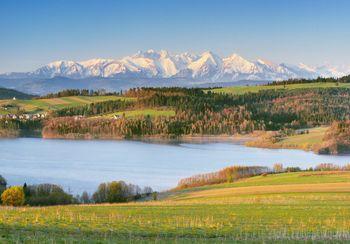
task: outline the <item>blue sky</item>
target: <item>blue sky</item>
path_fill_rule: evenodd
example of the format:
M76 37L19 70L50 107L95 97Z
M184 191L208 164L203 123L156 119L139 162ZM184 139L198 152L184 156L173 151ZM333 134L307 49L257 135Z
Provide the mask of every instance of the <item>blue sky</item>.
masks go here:
M237 53L249 59L265 58L275 62L304 63L314 65L326 62L338 65L350 65L350 1L334 0L243 0L218 0L214 1L194 0L127 0L60 0L54 1L32 0L0 0L0 72L17 71L29 71L54 60L82 60L99 57L106 58L116 58L135 53L139 50L156 49L166 49L174 53L187 51L199 53L210 50L222 56Z

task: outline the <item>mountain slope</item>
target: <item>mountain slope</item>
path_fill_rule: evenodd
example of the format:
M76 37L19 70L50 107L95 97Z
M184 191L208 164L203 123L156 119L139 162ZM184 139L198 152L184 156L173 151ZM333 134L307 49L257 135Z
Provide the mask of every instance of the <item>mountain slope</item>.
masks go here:
M0 86L0 99L10 99L14 98L19 99L30 99L34 97L35 96L27 94L11 89L1 88Z
M56 61L48 64L32 72L22 73L10 73L0 75L0 78L37 78L44 79L56 77L56 76L77 79L96 77L113 78L174 78L179 77L196 80L201 82L205 81L218 82L229 82L243 80L279 80L295 78L314 78L319 76L328 77L339 77L350 73L350 69L340 71L332 66L325 65L318 67L310 67L304 64L300 64L296 65L283 63L277 64L261 59L254 61L247 60L236 54L223 58L209 51L199 55L187 53L177 54L173 55L164 50L159 51L149 50L144 52L140 51L133 55L124 57L120 59L94 59L80 62L70 61Z
M350 73L350 67L343 67L339 69L329 65L324 65L317 67L310 67L302 63L296 65L283 63L277 64L261 59L250 61L236 54L222 58L210 51L198 55L190 53L172 54L164 50L159 51L149 50L147 51L140 51L132 55L117 59L92 59L80 62L72 61L56 61L43 66L32 72L17 72L0 74L0 86L17 90L28 93L40 95L65 89L103 89L115 91L143 86L178 86L189 87L198 86L225 86L266 83L272 81L298 78L335 77L346 75Z

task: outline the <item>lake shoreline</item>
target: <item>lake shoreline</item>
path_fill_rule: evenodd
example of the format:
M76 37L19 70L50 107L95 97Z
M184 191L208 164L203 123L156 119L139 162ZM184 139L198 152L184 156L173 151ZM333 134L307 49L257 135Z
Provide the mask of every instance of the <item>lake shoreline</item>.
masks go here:
M121 141L136 141L152 143L163 143L167 144L178 143L214 143L227 142L237 144L244 145L248 142L254 141L261 135L262 131L258 131L248 134L222 135L185 135L177 137L172 137L159 135L132 137L128 138L124 137L97 137L89 135L74 135L70 134L62 136L51 135L31 136L26 136L10 137L13 138L37 138L48 139L71 140L88 140L96 140ZM0 137L1 138L11 138L9 137Z

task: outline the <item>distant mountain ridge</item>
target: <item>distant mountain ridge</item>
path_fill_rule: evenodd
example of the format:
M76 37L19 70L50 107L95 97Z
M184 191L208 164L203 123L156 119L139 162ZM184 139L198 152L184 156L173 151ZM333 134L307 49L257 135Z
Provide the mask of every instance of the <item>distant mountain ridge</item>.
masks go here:
M81 62L69 61L56 61L39 68L33 72L21 73L9 73L0 75L3 78L30 78L45 79L57 77L64 77L74 79L81 79L94 77L109 78L185 78L200 82L228 82L244 80L280 80L296 78L337 77L343 76L350 73L350 66L348 71L340 71L335 68L330 66L310 67L301 63L297 65L283 63L279 64L275 64L269 61L259 59L255 61L250 61L236 54L222 58L210 51L205 52L200 55L188 53L172 54L164 50L159 51L149 50L144 52L140 51L133 55L124 57L120 59L93 59Z
M341 70L331 66L310 67L302 63L297 65L283 63L277 64L261 59L250 61L237 54L233 54L223 58L210 51L205 52L199 55L190 53L172 54L164 50L159 51L150 50L146 51L140 51L135 54L118 59L93 59L79 62L71 61L57 61L50 63L31 72L17 72L0 74L0 86L17 90L28 93L41 95L66 89L105 89L111 91L125 90L133 87L162 86L202 87L227 86L249 84L260 84L275 81L297 78L339 77L350 74L350 68Z
M23 93L12 89L8 89L0 87L0 99L30 99L34 97L33 95Z

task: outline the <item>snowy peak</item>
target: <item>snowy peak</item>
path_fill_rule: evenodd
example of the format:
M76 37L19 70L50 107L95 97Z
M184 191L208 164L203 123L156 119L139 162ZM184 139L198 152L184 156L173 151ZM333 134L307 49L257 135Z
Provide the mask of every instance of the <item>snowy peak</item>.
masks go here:
M51 78L59 76L77 79L81 79L91 77L99 77L146 78L181 78L190 80L192 82L220 82L246 80L279 80L295 78L314 78L319 76L326 77L338 77L346 75L350 73L350 67L344 67L341 69L328 65L324 65L317 67L311 67L302 63L296 65L283 63L278 64L262 59L258 59L255 61L250 61L235 53L223 58L210 51L207 51L199 55L186 52L178 54L173 54L165 50L158 51L152 49L145 51L140 51L130 56L127 56L120 59L102 59L98 58L79 62L71 61L56 61L48 64L32 72L26 73L12 73L0 75L3 77L26 77Z
M79 78L84 71L84 67L80 64L76 62L72 61L55 61L33 72L34 75L41 76L45 78L49 78L57 76L65 76L75 78Z
M221 70L222 68L222 60L216 55L211 52L207 51L209 52L204 52L197 60L192 62L188 65L188 69L192 71L192 77L195 78L215 78Z
M258 67L252 62L251 62L236 54L233 54L223 59L224 73L231 74L237 73L252 74L258 73Z

